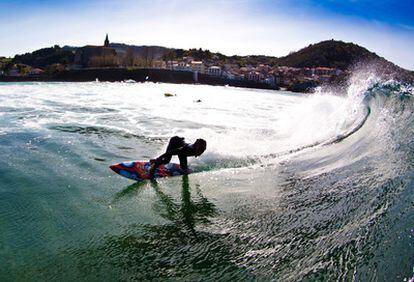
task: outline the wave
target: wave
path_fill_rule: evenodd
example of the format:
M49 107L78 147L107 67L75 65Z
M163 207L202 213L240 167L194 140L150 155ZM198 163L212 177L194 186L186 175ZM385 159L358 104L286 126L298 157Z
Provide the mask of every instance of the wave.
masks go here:
M256 268L260 265L272 265L274 269L267 271L270 278L273 270L278 269L277 280L291 281L304 280L385 281L412 276L412 257L413 195L412 190L414 186L414 100L412 86L392 80L361 80L359 86L353 85L353 89L359 88L359 92L348 91L346 99L364 107L364 115L358 116L358 122L351 125L343 135L337 135L318 144L310 144L293 154L287 154L287 161L280 165L278 169L270 168L267 177L278 177L274 190L277 194L277 200L270 199L269 204L273 209L278 208L283 216L277 216L271 211L267 219L257 218L252 222L243 226L243 239L251 232L251 239L257 250L259 245L263 251L271 250L273 253L246 260L245 265ZM270 236L262 235L270 229L275 231ZM301 269L296 272L292 272L296 265L301 265ZM281 160L280 155L275 154L271 157ZM270 244L279 239L284 243ZM280 259L288 256L287 260Z
M357 73L350 81L345 94L340 95L336 89L318 89L315 98L311 97L304 103L311 108L309 120L316 123L324 118L322 110L318 112L318 107L312 107L314 102L322 97L342 97L347 109L339 111L341 115L336 115L337 123L327 129L327 134L320 134L323 138L310 138L302 145L296 145L292 141L290 148L276 152L270 152L263 154L246 154L242 156L238 155L227 155L214 152L207 157L202 165L200 163L200 169L238 168L248 166L264 166L276 164L296 154L319 148L323 149L342 142L353 136L353 140L348 143L355 144L353 148L345 147L339 150L346 154L346 150L362 152L362 149L358 149L359 145L363 145L366 150L363 154L369 154L372 148L380 149L379 142L384 148L389 147L394 149L396 140L389 141L397 138L401 145L397 151L405 147L410 147L409 151L413 152L412 148L413 141L411 141L414 131L414 121L413 117L414 109L413 85L392 80L382 80L371 73ZM294 123L286 123L293 128L289 133L295 134L302 129L300 125L296 129ZM346 124L339 130L331 129L341 123ZM253 140L269 136L253 136ZM288 137L287 142L296 139L296 137ZM313 126L312 130L318 131L317 127ZM293 111L297 111L297 107L293 107ZM273 140L268 140L271 144Z
M231 122L225 125L220 125L216 118L207 120L214 123L201 124L204 120L186 119L177 124L170 119L157 117L158 112L150 113L144 118L137 118L129 120L117 120L118 115L110 115L109 121L97 119L88 124L76 123L69 123L46 124L47 129L72 134L102 138L110 138L129 148L134 147L134 140L140 140L162 153L170 135L184 136L188 142L201 137L208 140L208 149L201 160L191 161L196 171L213 170L225 168L238 168L252 166L264 166L273 165L294 155L340 143L352 137L365 142L369 138L375 143L375 135L380 137L386 129L377 128L378 132L373 131L373 126L385 118L385 114L411 112L413 91L412 86L392 80L383 80L371 72L357 72L349 81L345 93L341 93L335 89L318 89L314 95L295 96L295 100L270 100L285 106L279 113L272 114L281 106L258 103L259 110L245 113L246 117L241 118L238 111L232 112L227 109L215 114L224 116L236 115L241 124ZM409 117L391 117L395 119L409 119ZM132 123L139 121L138 129ZM254 120L258 121L256 129L254 125ZM148 122L153 130L149 130ZM123 129L123 125L131 129ZM184 113L176 114L181 117ZM196 121L198 126L193 127Z

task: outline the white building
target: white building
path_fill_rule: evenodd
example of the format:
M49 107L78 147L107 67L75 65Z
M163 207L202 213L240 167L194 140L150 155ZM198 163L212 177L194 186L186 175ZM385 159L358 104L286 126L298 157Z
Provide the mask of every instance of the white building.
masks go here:
M253 72L249 72L248 76L248 80L256 81L260 81L264 79L264 78L263 74L260 73L256 71L251 71Z
M214 76L220 76L222 75L222 71L220 67L218 66L212 66L208 68L208 74Z
M184 61L180 61L174 66L174 70L185 71L192 71L192 68Z
M204 75L205 71L205 66L203 62L201 61L191 61L190 66L192 71L194 72L203 73Z
M275 83L275 77L272 75L270 75L266 77L265 82L266 83L270 85L274 85Z
M41 69L39 68L35 68L31 70L30 70L28 74L30 76L34 76L43 74L45 72Z
M229 79L232 79L233 80L237 78L235 74L234 74L229 71L225 72L227 71L223 71L222 74L223 76Z
M338 76L342 74L344 72L342 70L338 69L336 69L336 75Z
M184 62L185 61L187 63L191 63L193 60L194 62L194 58L190 56L187 56L182 58Z
M167 61L166 66L168 69L175 69L178 65L178 61Z

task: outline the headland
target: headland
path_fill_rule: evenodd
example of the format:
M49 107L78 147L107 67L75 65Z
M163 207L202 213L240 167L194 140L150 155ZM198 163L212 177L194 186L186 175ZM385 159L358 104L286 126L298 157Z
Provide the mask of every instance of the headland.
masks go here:
M122 81L180 83L218 85L265 89L278 89L283 88L296 92L312 92L315 87L322 85L335 85L343 83L354 70L358 64L372 64L383 73L395 79L405 81L414 81L414 72L403 69L360 46L340 41L329 40L310 45L285 57L257 56L226 56L220 53L213 53L208 50L196 49L183 50L156 46L138 46L115 43L110 43L107 35L102 46L87 45L83 47L55 46L16 56L12 58L0 57L0 81L107 81Z

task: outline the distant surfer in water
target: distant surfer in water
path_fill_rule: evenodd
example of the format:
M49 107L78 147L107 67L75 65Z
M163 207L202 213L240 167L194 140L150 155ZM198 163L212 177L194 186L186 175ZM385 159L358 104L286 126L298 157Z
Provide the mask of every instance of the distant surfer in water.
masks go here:
M192 156L197 157L201 155L206 149L206 141L203 139L198 139L192 144L186 143L182 137L174 136L170 140L165 153L155 159L151 159L150 161L152 164L150 171L151 176L153 177L155 170L159 165L163 164L167 164L170 162L173 155L177 155L179 159L181 168L186 172L188 168L187 163L187 157Z

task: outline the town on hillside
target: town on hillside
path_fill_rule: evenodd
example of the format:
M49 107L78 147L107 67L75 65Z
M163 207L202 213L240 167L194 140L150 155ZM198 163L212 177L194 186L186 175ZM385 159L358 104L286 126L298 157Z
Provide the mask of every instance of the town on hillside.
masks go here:
M153 46L130 46L122 44L110 44L107 34L103 46L87 45L79 48L66 46L62 48L57 46L40 50L22 55L16 55L14 59L0 61L0 76L19 77L25 77L43 76L67 70L78 70L108 68L138 68L163 69L184 72L192 72L197 81L197 74L223 78L230 80L243 80L266 84L272 87L288 87L296 83L307 83L314 86L329 82L342 75L345 71L338 68L326 67L295 67L283 66L272 63L249 60L241 61L239 56L227 57L218 53L212 53L207 50L197 49L191 49L185 52L161 47L157 48ZM54 49L51 55L45 54L47 49ZM21 62L15 64L16 59ZM58 62L55 61L58 56Z

